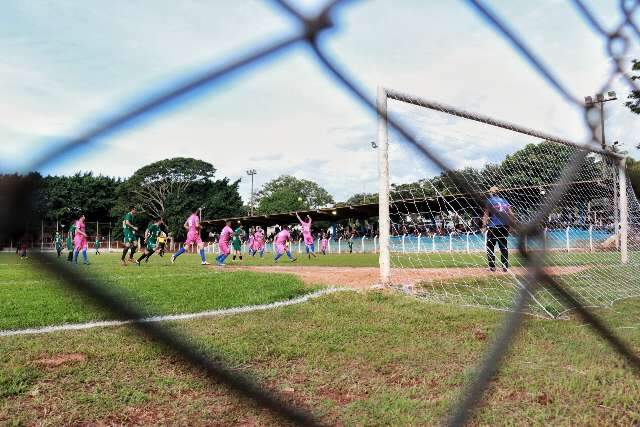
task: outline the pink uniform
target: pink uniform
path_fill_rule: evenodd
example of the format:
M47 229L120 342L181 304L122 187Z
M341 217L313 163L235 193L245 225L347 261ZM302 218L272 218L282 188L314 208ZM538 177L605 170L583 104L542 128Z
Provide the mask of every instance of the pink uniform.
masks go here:
M227 255L231 253L230 244L232 237L234 233L230 226L225 226L222 231L220 235L219 244L219 248L222 253Z
M305 222L301 220L300 223L302 230L305 245L311 245L315 242L311 233L311 219L308 220L310 221L306 222Z
M252 232L249 236L248 243L248 248L250 249L254 249L255 242L255 238L253 233Z
M281 230L276 236L275 240L276 250L278 254L280 254L286 252L287 248L286 247L286 243L291 237L289 231L286 229Z
M259 230L255 232L254 237L254 248L255 250L259 250L263 249L265 244L264 233L262 230Z
M193 244L199 245L203 243L200 236L199 227L200 222L199 218L197 214L193 214L187 219L186 224L188 228L187 237L185 242L185 246Z
M83 221L77 220L75 224L76 230L74 237L74 250L82 250L87 248L87 239L85 233L85 224Z
M321 249L322 251L326 251L328 247L328 240L327 238L323 238L321 241Z

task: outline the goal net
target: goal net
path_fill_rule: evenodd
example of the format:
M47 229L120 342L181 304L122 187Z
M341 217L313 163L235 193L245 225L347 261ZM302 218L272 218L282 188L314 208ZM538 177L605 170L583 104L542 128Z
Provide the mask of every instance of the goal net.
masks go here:
M542 254L547 271L568 286L589 306L608 306L618 299L640 295L640 280L637 274L638 223L640 219L640 205L625 174L624 156L609 151L591 150L550 214L544 217L539 238L522 239L503 225L509 219L495 210L510 211L517 222L528 223L539 213L548 195L558 186L561 175L581 147L577 144L536 131L397 92L379 89L378 109L409 128L417 141L457 168L448 173L436 170L399 135L389 128L383 114L379 117L378 139L380 182L380 282L396 287L428 301L509 310L519 289L523 286L526 271L519 247ZM529 308L532 313L550 317L559 317L568 310L552 290L537 288ZM482 227L487 203L493 206L488 216L488 227ZM490 258L495 258L495 272L488 268Z

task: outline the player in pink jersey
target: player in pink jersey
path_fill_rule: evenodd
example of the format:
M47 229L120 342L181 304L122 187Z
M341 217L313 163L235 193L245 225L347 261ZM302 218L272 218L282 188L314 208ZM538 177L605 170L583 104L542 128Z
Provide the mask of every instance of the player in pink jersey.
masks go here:
M87 256L87 237L85 221L85 216L82 214L76 222L74 227L76 228L74 238L74 250L73 261L76 265L79 252L82 251L83 259L84 264L88 265L89 264Z
M220 266L225 266L224 262L225 260L231 252L230 244L234 233L233 229L231 227L231 221L227 220L223 229L220 235L219 242L220 255L216 256L216 263Z
M186 251L185 247L192 244L196 244L201 258L201 265L211 265L206 260L204 245L200 236L201 227L197 209L193 209L190 215L184 224L184 227L187 231L187 238L183 247L171 257L171 262L174 263L176 258Z
M279 259L285 252L292 263L298 259L293 257L287 245L291 240L291 235L286 224L281 231L276 234L275 240L276 252L277 252L274 262L278 262Z
M326 233L323 233L322 235L321 246L321 250L323 255L325 255L327 254L328 246L328 238Z
M307 215L307 222L303 221L296 211L296 216L301 226L302 230L303 237L305 245L305 249L309 259L312 257L310 256L316 257L315 250L314 240L311 231L311 227L312 221L309 215Z
M254 250L252 256L254 256L258 251L260 254L261 259L264 255L265 245L265 236L264 232L260 226L257 226L257 228L254 234Z
M248 252L251 255L255 254L255 248L254 250L255 240L255 232L253 228L250 228L249 230L247 246Z

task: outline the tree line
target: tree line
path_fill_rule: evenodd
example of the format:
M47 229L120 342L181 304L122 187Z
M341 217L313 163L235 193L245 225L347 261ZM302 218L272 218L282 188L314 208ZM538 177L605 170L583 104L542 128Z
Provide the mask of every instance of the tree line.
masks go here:
M248 215L249 205L243 202L238 190L240 180L231 181L228 177L216 178L216 167L204 161L190 158L173 158L154 162L139 169L126 179L95 175L89 172L66 176L42 176L36 172L25 175L0 175L0 187L7 198L5 189L18 187L31 188L32 197L28 204L30 212L21 212L17 217L21 223L16 232L30 232L34 237L39 235L42 220L49 226L57 222L68 225L83 212L89 222L112 223L112 238L118 238L121 231L120 222L130 206L136 206L139 212L138 221L143 225L155 218L162 217L171 232L180 240L185 232L182 226L186 213L193 209L201 209L203 218L216 218ZM508 156L500 163L487 165L479 169L468 167L411 183L391 186L391 197L395 200L457 194L464 191L455 184L463 179L481 192L494 185L503 188L540 188L557 181L574 148L543 141L539 144L530 144ZM356 193L343 202L336 203L332 195L315 182L286 175L282 175L264 184L254 196L254 205L256 214L267 214L298 210L308 210L331 205L350 205L378 202L378 193ZM588 185L574 186L569 189L569 196L574 203L593 199L597 188ZM588 156L579 175L592 177L603 175L603 164ZM544 193L528 192L516 193L510 197L523 198L511 202L522 206L535 206ZM627 170L636 194L640 189L640 163L629 158ZM531 165L536 165L534 174Z

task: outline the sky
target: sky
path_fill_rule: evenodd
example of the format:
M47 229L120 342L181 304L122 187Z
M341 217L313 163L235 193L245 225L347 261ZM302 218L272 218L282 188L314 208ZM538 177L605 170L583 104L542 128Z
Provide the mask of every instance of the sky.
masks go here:
M24 170L41 153L94 127L148 97L211 68L219 66L298 32L298 24L271 2L259 0L172 0L108 1L43 0L38 2L4 1L0 24L0 171ZM170 105L41 169L40 173L68 175L86 171L124 178L146 164L169 157L193 157L213 163L220 178L241 179L240 190L244 200L249 200L250 182L246 169L257 169L256 187L284 173L318 182L340 201L355 193L377 191L377 154L370 144L376 137L376 118L325 72L307 46L298 44ZM373 101L379 85L582 142L587 136L582 109L568 103L462 0L372 0L348 2L333 13L335 27L320 36L321 46ZM603 40L589 27L569 2L557 0L494 0L485 2L517 32L569 90L578 98L598 92L612 67ZM507 154L534 140L390 100L389 112L409 127L418 139L453 167L476 166L499 161ZM438 171L393 133L390 148L392 182L401 183L432 176ZM607 140L619 140L636 159L640 118L628 111L622 99L605 104ZM616 1L586 1L609 30L620 19ZM318 10L324 1L292 1L307 14ZM619 77L610 86L623 98L630 90ZM628 61L640 55L636 42L628 52Z

